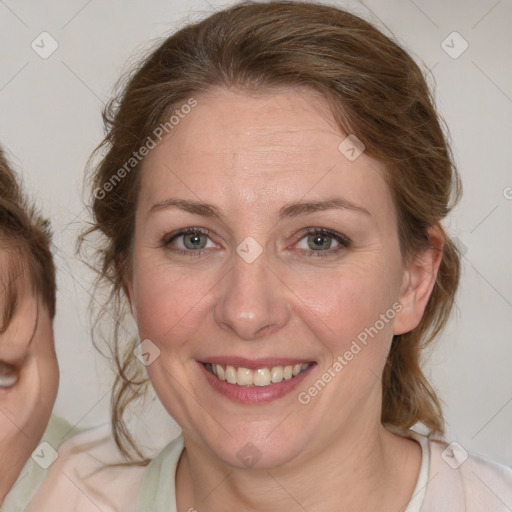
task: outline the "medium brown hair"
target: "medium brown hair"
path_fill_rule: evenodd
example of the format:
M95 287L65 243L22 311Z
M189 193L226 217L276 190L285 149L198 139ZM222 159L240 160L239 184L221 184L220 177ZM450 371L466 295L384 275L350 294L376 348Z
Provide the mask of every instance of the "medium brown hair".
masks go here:
M408 53L395 42L360 17L331 6L295 1L273 1L265 3L243 2L183 28L163 41L119 86L121 92L112 99L103 112L106 136L97 150L106 152L91 174L93 225L84 235L97 231L103 240L96 253L100 282L108 284L104 313L117 319L109 342L118 371L112 397L112 418L116 442L127 456L132 449L140 455L126 427L124 419L127 405L141 395L147 384L142 368L133 355L136 339L128 347L121 333L127 309L125 278L129 268L141 167L132 157L177 108L214 87L236 88L249 92L270 92L277 88L304 87L320 92L328 102L342 133L355 135L365 145L367 154L385 164L387 180L397 213L399 238L404 261L429 247L428 228L438 227L445 238L442 260L433 291L420 324L410 332L394 337L382 380L383 390L382 423L404 430L421 420L433 434L444 434L444 421L439 401L420 368L420 353L445 325L452 307L459 279L460 255L440 224L460 196L460 183L432 96L423 73Z
M0 311L0 333L5 331L16 310L18 304L21 287L19 278L28 273L33 290L41 297L50 317L54 318L56 310L56 294L55 271L52 253L50 249L51 235L48 221L42 218L24 195L18 181L1 148L0 149L0 249L7 250L9 254L7 268L1 268L1 284L4 288L3 296L5 300Z

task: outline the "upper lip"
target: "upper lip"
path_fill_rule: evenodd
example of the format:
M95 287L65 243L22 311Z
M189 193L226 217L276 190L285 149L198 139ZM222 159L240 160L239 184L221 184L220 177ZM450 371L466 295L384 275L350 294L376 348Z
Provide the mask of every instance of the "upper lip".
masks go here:
M276 366L285 366L309 363L313 363L314 361L310 359L286 358L279 358L275 357L271 358L262 358L250 359L242 357L230 356L212 356L201 360L202 363L208 363L226 366L240 367L250 369L255 369L268 367L269 368Z

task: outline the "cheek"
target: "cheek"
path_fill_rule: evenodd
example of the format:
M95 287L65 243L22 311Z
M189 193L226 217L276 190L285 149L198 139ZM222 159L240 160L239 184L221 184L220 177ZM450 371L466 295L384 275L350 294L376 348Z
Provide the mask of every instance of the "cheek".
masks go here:
M51 320L46 319L37 336L33 343L33 350L30 356L30 366L27 370L28 377L32 382L32 386L38 390L38 394L37 409L42 418L50 414L55 402L58 390L59 382L59 369L55 351L53 334L51 326Z
M47 426L57 395L59 379L59 371L51 340L44 340L44 345L42 340L38 339L33 342L33 349L27 357L19 375L19 380L17 384L6 396L2 406L8 412L11 419L26 435L24 439L30 448L32 442L40 438Z
M31 403L32 409L30 419L31 426L37 429L45 428L55 402L58 390L59 378L59 371L55 355L49 354L39 354L32 356L31 363L25 368L25 386L31 390L32 396L30 400L27 400L27 404Z
M360 264L356 265L348 265L336 271L319 273L310 279L297 278L293 286L294 292L299 299L295 305L299 315L314 333L316 338L322 341L334 357L345 352L350 347L353 340L366 340L375 338L388 339L392 334L392 322L395 312L392 306L397 301L399 285L390 271L377 264ZM384 321L380 320L387 312L388 314ZM387 344L381 344L383 351Z
M158 345L166 343L171 339L181 339L186 335L186 331L198 323L193 320L204 308L209 291L215 285L215 280L209 277L209 273L193 272L184 268L179 268L162 265L146 265L141 262L134 270L134 308L136 312L137 323L141 339L149 339Z

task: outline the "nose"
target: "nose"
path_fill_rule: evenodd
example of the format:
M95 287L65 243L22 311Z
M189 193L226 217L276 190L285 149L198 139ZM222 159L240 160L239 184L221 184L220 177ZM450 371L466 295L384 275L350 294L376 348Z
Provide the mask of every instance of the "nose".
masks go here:
M279 330L289 322L291 308L287 298L286 287L274 271L269 268L267 259L264 252L257 260L249 263L235 253L232 269L222 281L219 295L215 305L214 316L217 325L244 340L255 340Z

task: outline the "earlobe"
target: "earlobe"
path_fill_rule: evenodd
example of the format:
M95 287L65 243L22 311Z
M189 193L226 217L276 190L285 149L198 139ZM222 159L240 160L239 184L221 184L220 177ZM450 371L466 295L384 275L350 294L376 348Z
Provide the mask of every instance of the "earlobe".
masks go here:
M396 315L393 334L397 335L406 333L415 328L420 322L435 284L439 268L442 260L444 239L442 230L438 227L433 227L428 231L429 236L430 246L422 252L415 255L409 264L404 270L403 284L399 301L402 306L402 310Z

